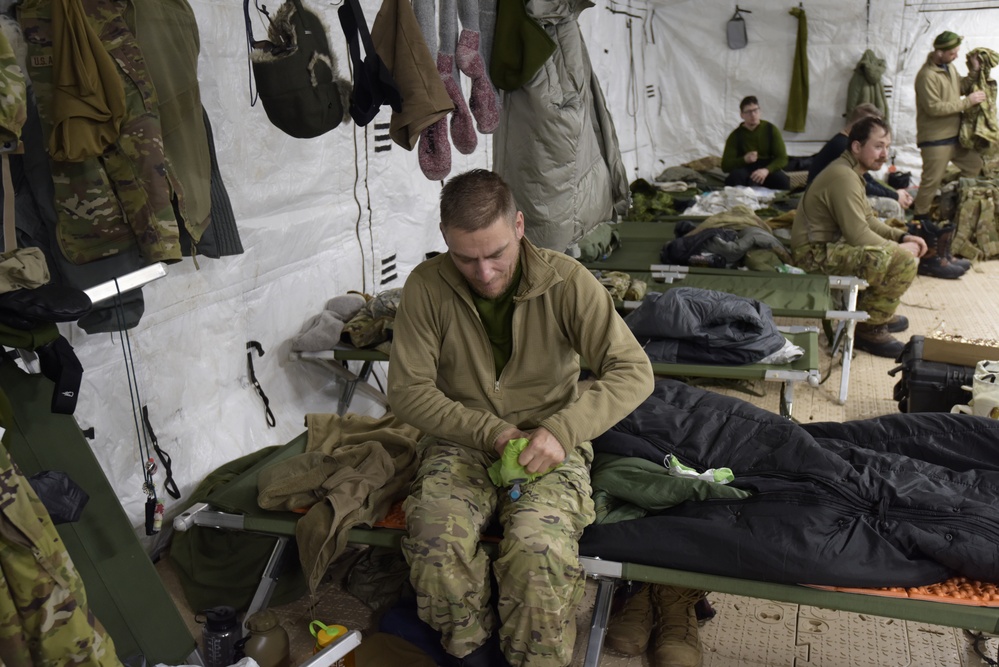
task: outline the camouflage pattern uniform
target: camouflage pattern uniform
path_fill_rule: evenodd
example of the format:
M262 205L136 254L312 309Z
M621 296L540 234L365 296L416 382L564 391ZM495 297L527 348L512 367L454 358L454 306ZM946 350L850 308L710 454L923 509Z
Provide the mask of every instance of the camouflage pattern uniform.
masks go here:
M574 448L563 465L522 488L522 497L512 501L507 490L494 487L486 470L497 458L496 454L426 439L412 495L405 501L408 535L403 541L403 551L410 566L421 620L442 631L444 648L453 656L462 657L483 645L499 624L500 643L509 664L563 667L571 661L576 629L574 612L584 591L584 573L578 561L578 541L584 528L595 520L589 473L593 450L587 441ZM493 568L499 590L497 618L490 604L489 557L479 545L479 536L498 507L503 536Z
M27 108L27 89L24 77L8 39L0 31L0 153L9 153L17 148L20 138L21 129L26 122Z
M393 325L403 288L393 288L384 291L367 300L364 306L344 325L343 334L356 348L374 348L388 353L389 348L384 347L392 338Z
M890 197L884 197L872 196L867 199L878 218L885 219L896 218L894 219L905 220L905 213L899 201Z
M99 622L89 610L83 583L46 510L26 479L10 459L4 446L0 445L0 591L0 663L10 666L61 667L75 666L96 667L120 667L113 642Z
M176 197L180 217L187 219L180 184L170 175L164 152L160 121L156 111L156 96L140 50L124 16L128 4L122 0L81 0L88 21L117 65L125 91L126 112L118 139L101 154L78 162L51 162L58 220L57 241L65 257L76 265L118 254L136 243L147 262L174 261L181 259L178 223L173 204ZM45 137L52 132L53 57L51 0L23 0L17 11L27 45L29 74L35 94Z
M909 287L915 278L918 266L918 259L894 242L885 246L854 246L843 243L814 243L798 246L792 250L794 265L810 273L854 276L864 279L870 286L859 293L857 308L869 314L868 324L874 326L887 323L892 317L900 302L900 297Z
M952 253L972 260L989 259L999 256L999 229L996 202L999 197L999 190L994 183L972 179L960 179L960 202L957 217L957 226L951 246Z

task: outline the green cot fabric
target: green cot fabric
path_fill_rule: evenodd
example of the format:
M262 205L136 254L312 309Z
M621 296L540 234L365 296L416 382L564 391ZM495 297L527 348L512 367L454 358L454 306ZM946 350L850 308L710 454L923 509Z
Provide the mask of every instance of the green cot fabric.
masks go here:
M806 12L802 7L791 8L789 13L798 18L797 37L793 62L792 74L786 118L783 128L787 131L794 132L805 132L809 95L809 81L807 47L808 30Z
M90 607L114 641L118 656L124 660L141 654L150 663L184 664L197 646L148 556L138 541L114 491L72 416L51 413L50 407L53 384L41 375L28 375L11 362L0 363L0 388L10 399L15 416L4 437L11 456L28 476L44 470L66 470L91 498L78 521L56 527L85 585Z
M242 610L249 606L275 544L275 536L239 531L228 531L196 526L187 531L175 533L169 550L186 599L194 611L225 604ZM281 522L281 530L266 530L279 535L293 536L295 523L300 515L288 512L266 512L257 506L257 472L265 466L304 450L306 438L304 433L286 445L268 447L229 462L213 471L201 482L192 495L191 503L208 502L216 509L234 513L257 513ZM300 567L293 539L285 558L286 568L278 579L270 604L280 605L300 598L306 591L304 576ZM247 530L265 530L257 526L246 523Z
M4 445L0 443L0 589L4 594L0 595L0 665L71 665L75 667L120 667L113 641L89 608L84 584L45 507L26 478L10 458ZM4 392L0 388L0 426L10 426L14 419L13 410Z

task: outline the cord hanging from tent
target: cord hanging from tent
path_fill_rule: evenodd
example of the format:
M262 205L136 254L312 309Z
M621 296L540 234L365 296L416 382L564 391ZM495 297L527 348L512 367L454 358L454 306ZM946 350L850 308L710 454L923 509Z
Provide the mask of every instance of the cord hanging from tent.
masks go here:
M116 278L115 281L114 311L121 335L120 339L128 384L132 413L143 476L142 490L147 496L145 504L145 535L154 535L160 531L164 512L164 504L158 501L153 477L157 469L156 463L151 454L144 430L140 428L138 415L141 402L139 395L138 382L128 333L125 324L123 304L120 287Z
M270 427L276 426L276 419L269 406L269 400L262 388L256 377L253 364L253 350L256 350L259 356L263 356L264 351L260 343L256 341L250 341L246 342L248 372L249 378L257 393L264 403L266 424Z
M164 450L159 445L158 440L153 430L148 414L148 406L142 405L141 412L143 425L153 448L159 457L164 469L165 475L163 486L167 493L176 500L180 498L181 495L172 474L172 457Z

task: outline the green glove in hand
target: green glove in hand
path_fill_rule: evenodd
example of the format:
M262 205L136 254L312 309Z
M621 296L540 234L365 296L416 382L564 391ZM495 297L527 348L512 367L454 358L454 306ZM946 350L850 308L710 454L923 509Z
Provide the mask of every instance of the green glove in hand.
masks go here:
M531 482L546 473L529 473L518 461L519 455L530 442L525 438L511 439L504 449L500 459L491 465L488 471L491 481L498 487L511 487L510 496L514 501L521 496L521 485Z

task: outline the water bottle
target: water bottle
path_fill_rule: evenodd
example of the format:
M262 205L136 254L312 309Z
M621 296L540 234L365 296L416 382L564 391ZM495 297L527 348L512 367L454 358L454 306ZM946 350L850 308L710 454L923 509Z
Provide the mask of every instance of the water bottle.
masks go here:
M246 621L246 626L250 633L243 648L244 656L253 658L260 667L288 667L289 659L290 642L287 632L280 624L277 615L269 610L261 610L250 616Z
M317 620L313 620L309 626L310 633L316 638L313 654L317 653L327 648L330 644L339 639L348 633L348 629L344 626L340 625L327 625ZM355 667L355 662L352 650L347 655L333 663L332 667Z
M196 622L203 622L203 653L205 661L205 667L229 667L233 662L235 643L240 639L241 633L236 618L236 610L229 606L218 606L201 611L195 618Z

